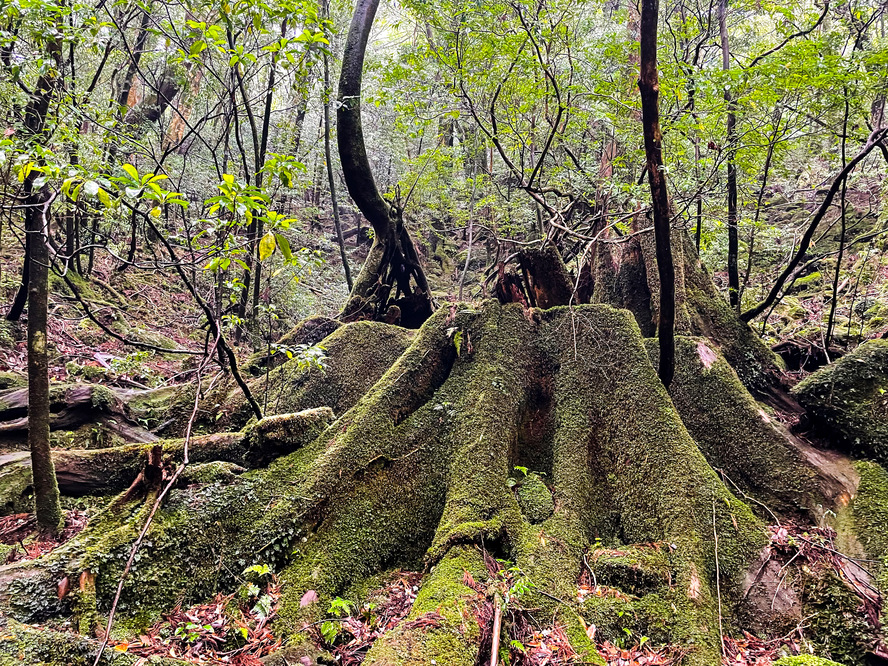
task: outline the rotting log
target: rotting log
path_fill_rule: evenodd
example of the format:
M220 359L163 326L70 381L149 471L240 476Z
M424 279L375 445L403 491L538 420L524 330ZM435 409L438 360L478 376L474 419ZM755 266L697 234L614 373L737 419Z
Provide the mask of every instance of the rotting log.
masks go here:
M188 442L189 460L195 464L219 461L250 469L265 466L276 458L289 453L315 438L334 419L330 408L321 407L292 414L284 414L267 417L238 432L212 434L193 437ZM63 495L75 497L118 492L127 488L141 472L151 451L159 446L161 466L169 468L182 461L186 440L175 439L92 450L54 450L52 456L59 488ZM0 507L9 510L20 505L20 495L29 489L30 462L26 452L12 452L0 457Z
M158 438L134 421L127 412L123 396L126 392L119 393L99 384L69 384L49 387L49 427L51 431L62 430L73 430L86 423L101 421L106 428L118 435L126 442L152 442ZM28 432L28 388L19 388L0 392L0 435L8 437Z

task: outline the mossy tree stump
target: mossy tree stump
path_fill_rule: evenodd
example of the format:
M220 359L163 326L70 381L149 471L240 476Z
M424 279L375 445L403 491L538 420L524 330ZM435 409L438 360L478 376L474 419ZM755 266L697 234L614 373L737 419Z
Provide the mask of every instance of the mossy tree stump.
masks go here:
M381 571L404 566L427 571L409 620L433 611L444 617L437 626L408 622L380 638L367 655L367 664L474 664L480 649L478 627L468 609L475 593L462 582L466 571L481 580L485 572L480 547L517 567L535 586L524 602L565 627L575 649L590 663L603 663L583 628L590 623L618 634L627 621L653 640L686 646L691 666L718 663L720 622L729 628L745 572L768 541L763 521L727 488L690 434L657 376L632 313L603 305L538 310L489 302L454 305L436 312L413 337L401 335L396 327L366 321L341 327L330 337L331 365L327 375L314 369L295 376L286 364L270 373L272 382L290 382L288 406L317 407L318 396L337 397L336 419L313 439L263 468L173 490L156 519L122 592L118 633L134 633L178 602L192 603L237 586L237 574L251 564L266 563L279 573L284 591L274 629L294 657L311 651L301 625L323 617L331 597L344 596ZM41 559L0 568L0 611L20 620L54 623L73 614L82 633L93 633L108 610L129 550L150 509L140 501L113 504L74 539ZM629 596L601 598L588 605L577 603L577 581L588 565ZM524 467L552 498L545 511L531 511L509 482L516 467ZM798 460L792 451L773 457L750 445L751 467ZM818 492L814 477L776 494L786 502ZM353 357L391 355L391 367L336 362L346 352ZM785 480L783 470L743 477L751 493L760 480ZM59 583L65 578L94 584L71 584L60 598ZM318 595L315 603L302 603L310 589ZM325 375L335 390L323 394Z

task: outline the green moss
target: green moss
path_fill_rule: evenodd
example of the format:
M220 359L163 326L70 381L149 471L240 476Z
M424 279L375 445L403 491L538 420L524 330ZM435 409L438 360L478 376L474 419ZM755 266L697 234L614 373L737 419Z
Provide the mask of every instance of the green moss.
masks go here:
M276 344L280 348L284 348L303 344L312 345L319 343L342 325L339 321L325 317L311 317L300 322L278 340ZM268 357L267 350L262 350L253 355L243 366L242 370L246 373L261 375L266 365L270 363L272 367L276 367L284 363L287 359L286 354L280 353Z
M815 469L807 462L801 452L792 445L782 427L747 391L730 365L710 344L700 339L676 336L676 374L670 389L672 400L690 434L711 466L721 471L744 492L754 496L774 510L791 514L805 513L811 516L823 501L819 494ZM659 352L656 339L645 343L656 367Z
M409 664L432 664L462 666L474 666L479 647L480 630L472 614L472 605L476 592L462 583L465 571L482 582L488 575L480 553L472 547L459 547L451 550L433 569L428 579L420 590L407 621L414 620L428 613L439 613L443 618L438 626L431 627L411 628L403 623L381 638L370 650L364 664L383 666L399 666Z
M881 463L888 463L888 379L888 340L870 340L859 346L855 351L810 375L793 389L793 393L806 409L814 424L851 451L872 458Z
M25 376L15 373L2 371L4 372L0 372L0 390L4 390L23 387L27 385L27 379Z
M245 469L229 462L219 461L212 461L214 462L201 463L188 468L182 479L182 483L193 484L228 483L233 481Z
M799 292L811 290L815 290L819 291L823 286L823 280L821 272L815 271L807 275L796 279L793 284L792 288L794 292Z
M872 462L858 461L854 464L860 476L857 495L850 506L855 525L855 531L869 557L888 558L888 472L881 466Z
M810 655L800 655L798 656L784 657L774 662L773 666L844 666L836 662Z
M326 354L325 369L314 367L296 372L291 361L269 372L268 379L263 375L250 381L251 392L266 406L266 412L271 414L290 413L321 406L330 407L339 416L356 403L384 374L408 347L415 333L399 327L378 322L360 321L340 327L320 343ZM238 389L229 387L230 393L224 397L204 401L208 413L213 414L214 423L223 427L242 427L251 416Z
M517 487L517 500L523 515L532 523L541 523L553 514L555 507L551 493L539 475L530 472Z
M396 566L431 569L412 613L439 612L447 619L440 627L404 627L380 640L370 653L382 663L472 663L478 627L466 606L476 594L461 583L464 569L486 578L477 546L514 563L541 591L527 599L548 621L556 614L578 649L600 664L583 630L573 602L585 552L598 536L612 546L638 553L641 583L624 575L635 563L611 561L614 579L639 591L639 616L673 642L694 646L691 666L707 666L717 659L715 577L719 566L726 606L735 581L767 538L748 508L728 492L690 437L651 364L639 330L629 313L606 306L554 308L542 312L488 302L478 306L460 305L438 311L412 339L394 326L358 323L342 327L325 341L334 351L326 375L289 373L286 365L270 374L283 385L281 400L319 402L342 410L338 419L302 448L226 483L192 486L172 491L155 519L122 593L120 632L134 631L180 600L184 606L235 586L243 567L262 562L281 574L283 595L274 630L298 643L300 622L319 617L329 600ZM0 604L27 618L57 616L71 611L72 599L57 600L55 583L65 574L73 581L86 569L96 574L95 609L107 612L130 547L150 509L150 499L113 507L96 517L80 536L39 561L19 568L15 586L0 592ZM553 514L534 525L506 483L516 464L547 473L553 504ZM303 607L300 601L309 589L317 592L321 602ZM653 554L633 545L655 543L668 544ZM264 421L242 435L259 436ZM718 560L710 537L719 534ZM458 330L461 342L459 355L453 340ZM80 614L89 617L87 597Z
M31 490L32 481L31 477L29 453L23 452L4 454L4 463L0 468L0 515L28 512L33 511L33 494Z
M869 624L860 609L860 600L853 590L831 570L814 573L805 580L805 606L804 611L810 631L805 634L810 636L818 651L832 659L851 664L865 664L865 654L879 641L878 631Z
M93 666L100 642L96 640L80 637L67 631L39 630L18 623L13 620L4 620L5 625L0 627L0 666ZM109 647L104 651L99 666L131 666L141 659L137 656L124 653ZM158 666L185 666L186 662L163 657L152 657L149 663Z
M598 584L618 589L629 594L640 596L669 586L672 576L672 570L668 556L670 545L657 543L654 547L629 546L617 549L597 549L591 553L588 562Z
M148 429L153 429L167 421L171 416L172 405L184 390L178 386L168 386L139 392L127 399L127 408L134 419L146 425ZM193 393L190 393L190 398L193 402ZM187 413L190 415L190 408Z

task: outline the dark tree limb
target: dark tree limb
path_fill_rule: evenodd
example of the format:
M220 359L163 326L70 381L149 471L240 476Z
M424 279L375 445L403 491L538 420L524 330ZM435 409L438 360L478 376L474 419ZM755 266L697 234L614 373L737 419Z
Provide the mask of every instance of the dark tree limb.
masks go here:
M814 216L800 242L799 248L785 268L778 277L767 296L762 302L742 314L741 319L748 322L769 308L779 296L785 283L793 274L796 268L804 257L808 249L819 224L826 214L845 180L857 165L867 157L871 151L881 144L888 134L888 128L881 128L873 131L861 151L849 161L834 180L823 201Z
M754 58L747 66L748 69L754 67L765 58L780 50L791 41L799 37L806 36L815 30L824 20L829 10L830 4L829 0L825 0L823 10L815 23L810 28L795 33L787 37L783 42Z
M659 81L657 67L657 40L659 0L643 0L641 4L640 35L640 74L638 83L641 97L644 138L649 186L651 191L657 262L660 285L660 300L658 330L659 348L659 359L658 374L663 384L668 388L674 376L675 275L671 247L669 202L662 153L662 138L659 121Z
M339 107L337 113L337 135L340 158L347 188L352 198L373 227L375 235L373 245L342 314L345 319L383 319L391 306L400 308L402 324L416 328L431 315L433 307L430 290L413 242L403 222L402 209L387 202L377 188L367 154L362 130L360 98L363 66L366 48L379 0L358 0L346 41L339 84Z

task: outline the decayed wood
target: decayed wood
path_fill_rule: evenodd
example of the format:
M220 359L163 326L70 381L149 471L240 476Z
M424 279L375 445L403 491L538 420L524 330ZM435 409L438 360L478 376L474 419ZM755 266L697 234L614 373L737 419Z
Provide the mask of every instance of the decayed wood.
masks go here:
M129 417L123 398L125 394L92 384L75 384L63 391L57 390L50 391L50 430L73 430L86 423L99 423L128 442L145 443L155 441L159 438L141 426ZM0 435L13 435L27 432L29 427L28 414L28 388L20 388L0 392Z
M189 446L189 458L192 463L219 461L228 462L249 469L266 465L277 457L300 448L317 436L335 417L327 406L291 414L268 417L241 432L212 434L191 438ZM136 444L92 450L56 450L51 454L60 491L68 497L119 491L128 488L141 473L151 452L155 451L152 465L158 467L181 460L185 441L178 439L160 443ZM0 478L30 466L28 452L16 452L3 455L0 459Z

